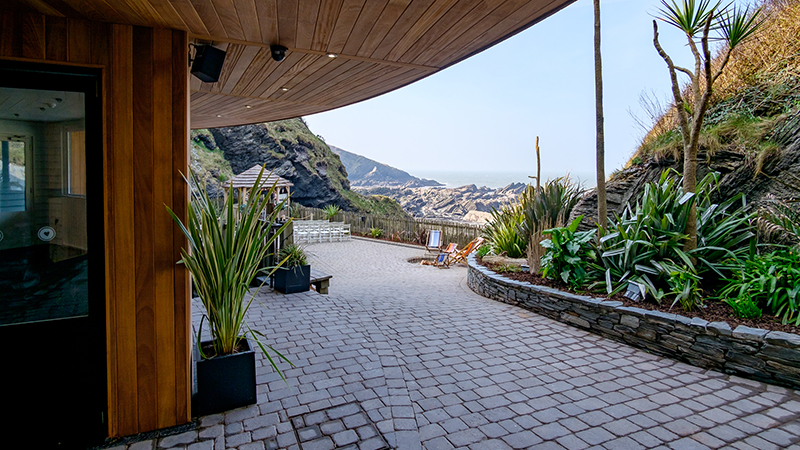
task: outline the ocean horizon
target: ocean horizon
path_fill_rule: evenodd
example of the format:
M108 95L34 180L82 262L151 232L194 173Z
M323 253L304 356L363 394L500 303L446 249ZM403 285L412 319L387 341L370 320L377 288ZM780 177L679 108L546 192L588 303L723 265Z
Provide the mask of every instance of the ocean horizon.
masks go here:
M415 170L407 172L416 177L435 180L443 184L448 188L454 188L474 184L479 187L484 186L494 189L502 188L517 182L526 184L535 183L534 179L528 177L536 173L518 172L487 172L465 171L445 171ZM586 189L596 187L595 173L575 173L568 174L572 179L580 183ZM542 174L543 180L553 179L564 176L564 173L550 173L546 172Z

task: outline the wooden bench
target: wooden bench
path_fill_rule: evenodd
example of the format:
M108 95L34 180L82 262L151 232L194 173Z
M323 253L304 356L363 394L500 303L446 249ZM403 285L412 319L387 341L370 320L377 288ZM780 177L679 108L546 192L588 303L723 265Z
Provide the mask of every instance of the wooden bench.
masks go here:
M310 283L318 293L323 294L328 294L329 285L332 275L329 275L317 269L316 270L312 265L311 270L310 279Z

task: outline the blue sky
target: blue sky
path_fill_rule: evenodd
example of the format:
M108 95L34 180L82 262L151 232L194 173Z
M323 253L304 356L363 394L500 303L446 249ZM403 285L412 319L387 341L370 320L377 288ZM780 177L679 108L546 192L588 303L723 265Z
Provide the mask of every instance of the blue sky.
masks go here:
M595 134L592 0L579 0L554 16L472 58L404 88L358 104L306 117L311 129L328 143L410 172L435 170L446 171L535 173L534 137L540 137L543 173L594 176ZM651 93L663 103L671 101L668 72L652 43L652 20L660 5L659 0L601 0L607 174L623 166L637 148L643 133L631 116L647 117L638 102L641 92ZM688 64L690 55L678 30L660 22L660 42L678 63Z

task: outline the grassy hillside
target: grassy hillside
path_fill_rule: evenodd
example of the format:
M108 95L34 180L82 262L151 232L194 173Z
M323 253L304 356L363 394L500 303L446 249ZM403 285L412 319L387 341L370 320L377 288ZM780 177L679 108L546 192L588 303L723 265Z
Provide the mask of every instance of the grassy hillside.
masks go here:
M204 180L209 188L209 193L217 193L221 189L221 184L233 177L233 172L229 163L224 157L223 153L215 146L212 135L206 130L192 130L190 136L190 166L193 172L202 180Z
M774 131L788 115L800 107L800 9L800 0L765 0L762 7L767 19L759 32L752 38L736 48L727 67L714 86L714 90L700 142L700 151L710 158L721 149L744 154L760 165L778 153L781 145ZM675 110L673 106L663 114L644 139L642 145L628 164L637 163L650 157L681 156L682 146Z

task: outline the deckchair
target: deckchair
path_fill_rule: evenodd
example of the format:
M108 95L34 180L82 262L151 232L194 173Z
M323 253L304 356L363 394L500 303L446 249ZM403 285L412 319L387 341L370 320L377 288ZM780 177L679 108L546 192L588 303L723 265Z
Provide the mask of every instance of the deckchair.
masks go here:
M442 246L441 241L441 230L430 230L428 236L428 240L426 246L426 250L429 252L439 252Z
M439 268L449 268L450 260L453 253L457 251L457 243L450 243L446 249L440 251L435 261L434 260L434 265Z
M453 253L452 253L448 259L448 265L456 262L460 262L467 265L467 256L483 244L484 238L478 237L472 241L462 250L457 250Z

